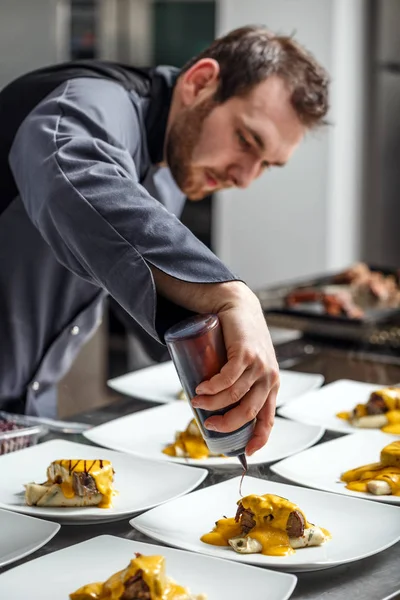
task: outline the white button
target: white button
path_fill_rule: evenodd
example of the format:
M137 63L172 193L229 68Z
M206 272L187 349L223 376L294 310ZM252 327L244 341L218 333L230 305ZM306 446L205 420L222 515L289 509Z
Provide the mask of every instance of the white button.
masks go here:
M75 336L79 334L80 330L79 326L76 325L72 327L71 331L71 335Z
M38 381L34 381L31 386L34 391L38 391L40 387L40 383Z

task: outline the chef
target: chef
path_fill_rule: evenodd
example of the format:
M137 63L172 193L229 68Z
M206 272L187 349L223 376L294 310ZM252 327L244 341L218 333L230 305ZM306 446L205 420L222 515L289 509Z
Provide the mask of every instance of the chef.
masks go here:
M220 38L180 70L170 67L142 69L99 61L68 63L30 73L9 84L0 94L0 409L54 417L57 409L56 387L81 347L95 331L101 319L104 299L108 294L152 337L162 343L165 329L193 313L216 313L220 317L229 360L220 373L197 388L196 405L213 410L241 401L237 407L206 422L208 429L229 433L257 416L255 431L247 449L249 455L265 444L272 426L279 381L276 357L260 305L253 292L178 220L186 197L193 201L227 187L245 188L266 170L284 166L307 131L323 123L328 107L328 76L311 55L291 38L278 36L260 27L243 27Z

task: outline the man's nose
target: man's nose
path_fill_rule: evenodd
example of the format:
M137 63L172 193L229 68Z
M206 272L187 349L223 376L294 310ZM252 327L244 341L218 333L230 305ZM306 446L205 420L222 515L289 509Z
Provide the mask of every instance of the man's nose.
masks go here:
M243 161L236 165L232 165L228 172L229 178L236 187L244 189L248 187L252 182L260 173L260 169L258 161L247 162Z

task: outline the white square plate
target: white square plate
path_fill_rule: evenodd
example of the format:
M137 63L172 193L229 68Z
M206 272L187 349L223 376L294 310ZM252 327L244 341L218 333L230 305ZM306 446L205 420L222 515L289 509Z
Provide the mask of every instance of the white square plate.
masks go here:
M294 555L283 557L268 556L259 554L237 554L230 548L213 546L201 542L200 537L213 528L215 521L225 516L234 516L236 511L236 502L239 498L239 487L240 477L206 488L165 504L135 518L130 521L132 526L146 535L173 546L239 562L294 571L309 571L323 569L355 561L382 551L400 540L400 522L398 508L386 505L269 481L250 477L245 478L243 485L243 494L275 494L284 497L297 504L311 522L329 530L333 538L320 547L312 547L296 551Z
M146 555L162 554L166 559L166 573L180 584L186 586L195 594L207 593L207 600L222 600L228 596L230 600L244 600L248 598L255 600L287 600L291 595L297 583L296 576L250 567L165 547L104 535L36 559L0 575L0 597L9 600L20 600L32 597L32 589L40 590L40 600L66 600L73 591L88 583L105 580L114 573L126 567L136 552Z
M293 482L316 489L387 503L400 504L400 496L377 496L367 493L356 492L346 489L345 484L340 481L341 474L348 470L371 463L379 462L380 452L383 447L393 441L399 440L397 436L391 436L380 431L372 431L353 434L321 444L316 448L311 448L288 458L272 466L271 469L277 474Z
M2 475L2 484L0 488L0 507L10 510L35 516L48 518L67 524L77 524L105 522L123 519L137 512L142 511L177 497L194 489L203 481L207 474L207 470L169 463L163 463L81 444L60 440L53 440L20 451L0 456L0 468ZM35 481L40 483L46 480L46 468L55 459L102 459L111 461L115 472L115 487L119 494L114 499L114 506L108 509L95 507L60 508L27 506L24 501L24 484Z
M177 400L178 395L182 388L172 360L164 363L159 364L114 378L107 382L110 387L116 391L143 400L162 403L167 403ZM324 378L321 374L311 374L280 370L281 385L277 400L277 406L281 405L293 398L301 395L313 389L320 387L323 384Z
M43 546L54 537L60 528L59 524L26 516L8 511L0 510L0 567L21 559L36 551Z
M335 416L337 413L345 411L352 411L358 403L366 403L369 397L372 392L383 387L377 384L371 384L349 380L339 380L327 385L320 389L308 393L297 399L293 399L287 404L278 410L278 415L300 422L321 426L328 430L345 434L358 432L361 430L354 427L348 422ZM369 432L377 431L370 429Z
M238 466L238 460L234 458L213 457L205 459L194 459L170 457L162 453L162 449L168 444L174 441L176 432L184 430L193 416L192 412L187 402L175 402L170 404L131 414L91 429L84 433L87 438L97 444L117 450L155 459L209 467L214 466ZM249 464L256 464L274 462L311 446L321 438L324 432L322 428L293 422L284 419L276 418L272 432L267 445L248 459Z

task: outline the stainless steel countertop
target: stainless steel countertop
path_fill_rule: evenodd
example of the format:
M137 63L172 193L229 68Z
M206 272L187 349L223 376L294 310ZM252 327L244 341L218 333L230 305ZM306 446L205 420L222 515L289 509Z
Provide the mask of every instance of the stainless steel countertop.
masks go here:
M320 571L296 574L298 578L298 584L292 596L293 600L384 600L388 598L400 598L400 542L398 544L375 556L342 566ZM38 557L103 534L107 534L140 541L159 543L131 528L127 519L121 521L107 524L71 526L63 525L59 533L44 547L27 558L0 569L0 573ZM78 416L73 419L96 425L126 414L152 407L151 403L121 397L120 400L105 408ZM322 365L329 366L329 356L322 350L310 357L305 357L305 364L297 364L297 370L324 372L327 380L331 379L328 371L323 370ZM205 487L239 475L241 471L240 466L236 469L211 468L206 479L200 487ZM271 472L268 466L250 467L249 475L273 481L285 481ZM381 370L385 368L380 364L380 375L385 383L390 384L400 380L400 368L393 371L393 365L387 372ZM354 379L368 380L368 360L360 360L358 366L364 376L357 375L357 369L354 365ZM333 371L347 371L338 367L338 359L348 366L349 357L344 352L342 357L335 351ZM61 437L79 442L86 442L82 436L59 436L49 435L46 439ZM375 366L371 364L373 380L377 381ZM321 441L327 441L335 436L326 434Z

